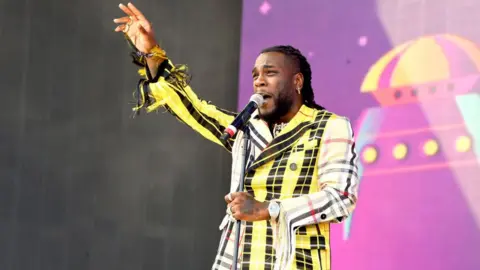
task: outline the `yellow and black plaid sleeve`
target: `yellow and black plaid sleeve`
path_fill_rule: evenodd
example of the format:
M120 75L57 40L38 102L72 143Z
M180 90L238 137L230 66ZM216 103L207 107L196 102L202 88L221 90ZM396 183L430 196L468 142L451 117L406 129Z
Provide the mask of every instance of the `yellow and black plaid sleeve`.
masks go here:
M358 168L357 163L358 157L356 153L353 133L350 122L345 117L331 116L328 121L322 136L317 166L318 180L318 191L310 194L281 200L281 212L278 221L274 226L276 240L277 264L285 266L292 260L296 245L295 231L299 228L308 225L341 221L352 213L356 205L358 189Z
M290 221L290 225L296 227L325 222L338 222L349 216L355 207L357 199L358 185L358 168L357 164L358 156L355 150L354 138L350 122L345 117L334 116L329 119L321 142L318 163L318 192L295 198L283 200L282 205L283 210Z
M137 107L133 109L137 111L143 108L148 112L152 112L160 107L164 108L178 119L178 120L187 125L207 139L224 147L227 151L231 151L233 143L233 138L224 144L219 139L226 127L234 120L236 113L230 112L213 105L206 101L199 98L194 92L189 85L187 71L184 65L175 66L169 61L158 70L160 75L153 82L147 78L140 80L137 87ZM139 73L146 77L145 69L141 69Z

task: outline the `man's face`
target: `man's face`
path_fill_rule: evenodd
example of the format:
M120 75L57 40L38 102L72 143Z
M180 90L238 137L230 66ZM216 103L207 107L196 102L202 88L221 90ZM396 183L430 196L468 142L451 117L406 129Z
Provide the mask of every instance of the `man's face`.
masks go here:
M268 122L274 122L280 120L278 119L288 113L293 104L295 92L293 65L288 57L281 53L275 52L268 52L258 56L252 71L254 92L263 95L265 103L259 109L259 114L261 118Z

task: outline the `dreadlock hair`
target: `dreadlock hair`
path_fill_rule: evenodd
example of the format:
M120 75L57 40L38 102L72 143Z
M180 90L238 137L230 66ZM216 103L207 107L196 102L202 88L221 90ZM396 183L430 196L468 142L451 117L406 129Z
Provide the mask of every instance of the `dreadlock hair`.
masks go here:
M315 109L324 110L325 108L317 104L314 99L314 92L311 84L312 74L310 65L306 58L302 54L299 50L291 46L287 45L280 45L263 49L260 53L275 52L281 53L287 56L296 63L300 71L303 75L304 79L304 83L301 92L303 99L304 104L309 107Z

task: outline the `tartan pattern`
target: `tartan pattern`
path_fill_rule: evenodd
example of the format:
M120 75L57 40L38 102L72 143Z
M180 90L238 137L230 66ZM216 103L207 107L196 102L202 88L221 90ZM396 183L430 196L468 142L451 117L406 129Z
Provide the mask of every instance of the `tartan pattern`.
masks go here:
M242 148L247 147L249 157L245 179L245 190L253 194L258 201L278 200L281 204L281 212L278 221L242 222L238 269L330 269L330 222L340 222L351 214L355 206L358 191L357 158L350 122L346 118L335 115L325 110L320 111L303 106L297 114L274 139L266 124L254 114L248 126L251 140L247 146L243 145L242 132L238 133L235 139L224 146L226 150L232 152L232 164L231 191L238 190ZM180 87L160 78L158 82L152 83L146 85L150 100L147 111L163 106L180 120L211 141L221 144L218 138L223 130L233 119L236 114L227 112L199 99L188 86ZM234 223L227 215L220 226L222 233L212 269L232 269L235 229Z
M218 139L223 133L226 127L234 120L236 113L226 111L215 106L204 100L200 100L188 85L182 86L178 83L171 83L166 81L164 77L160 77L156 83L149 83L145 84L141 81L139 86L142 92L148 93L150 103L146 104L140 104L139 107L145 106L146 111L149 112L156 110L160 106L164 107L167 111L173 115L181 122L189 126L206 138L224 147L227 151L231 152L232 146L235 138L231 138L225 145Z

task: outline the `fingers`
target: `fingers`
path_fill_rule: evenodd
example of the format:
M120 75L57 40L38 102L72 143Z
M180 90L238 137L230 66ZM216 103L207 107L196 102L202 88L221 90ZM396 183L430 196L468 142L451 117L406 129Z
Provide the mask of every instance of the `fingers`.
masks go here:
M230 215L233 219L238 220L253 221L254 219L251 215L245 214L242 210L242 205L238 204L234 205L232 205L228 207L228 212L230 212Z
M239 215L241 207L245 199L248 195L248 193L246 192L233 192L228 194L224 197L224 198L227 204L227 213L231 215L236 218Z
M114 20L114 22L119 23L123 23L123 25L117 26L115 30L115 32L121 32L119 31L128 32L130 27L130 26L133 22L137 20L134 13L126 6L122 4L119 4L119 8L123 11L128 15L128 17L124 17L117 19Z
M228 204L227 207L227 213L230 215L234 216L236 212L237 214L239 213L241 209L241 205L237 204Z
M242 194L246 192L234 192L229 194L231 194L232 201L233 201L237 198L243 197L242 196Z
M123 11L129 16L132 16L132 19L137 20L137 19L142 20L146 20L146 19L142 12L138 9L131 3L128 3L127 6L123 5L124 4L119 4L119 8Z
M226 213L232 217L236 219L238 219L240 213L241 207L241 205L237 204L236 205L230 204L228 204L226 209Z
M129 19L131 18L127 16L125 17L117 18L113 20L115 23L120 24L129 23L131 19Z
M139 19L144 20L146 19L144 15L131 3L129 3L127 4L129 9L133 12L134 16L138 17Z
M225 201L228 203L232 203L230 202L236 201L241 202L248 198L246 197L251 197L252 195L247 192L234 192L230 193L225 196Z
M127 16L122 17L113 19L114 23L131 25L136 28L139 32L146 35L150 34L152 30L150 22L148 22L142 12L141 12L131 3L126 4L128 5L120 4L119 3L119 7ZM124 32L129 30L129 26L119 26L114 30L117 32L124 31Z
M128 9L130 8L122 4L119 4L119 8L126 14L129 16L135 17L135 15L132 10Z
M225 200L227 203L227 204L232 202L233 201L239 196L240 196L241 192L232 192L230 193L225 196Z
M240 211L240 206L238 205L233 205L229 206L229 207L233 216L235 216L236 212L238 214Z
M228 204L232 202L234 200L237 193L238 192L233 192L228 194L224 197L224 198L227 203Z
M235 217L235 211L239 212L238 211L240 206L239 206L239 201L234 199L239 197L238 196L239 192L233 192L228 194L224 196L224 198L227 204L227 211L226 209L227 214L233 217Z
M123 32L125 30L126 26L127 25L120 25L116 27L114 31L117 32Z
M129 33L130 29L131 29L129 24L123 24L118 26L117 26L114 31L116 32L120 32Z
M247 192L233 192L228 194L224 197L224 198L227 203L227 211L226 209L227 214L237 220L243 220L246 218L250 218L244 214L246 213L242 213L242 207L245 207L245 203L250 199L248 198L253 196Z

